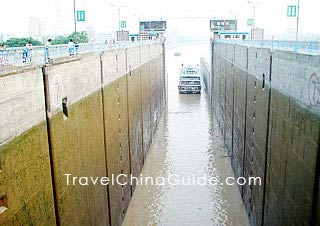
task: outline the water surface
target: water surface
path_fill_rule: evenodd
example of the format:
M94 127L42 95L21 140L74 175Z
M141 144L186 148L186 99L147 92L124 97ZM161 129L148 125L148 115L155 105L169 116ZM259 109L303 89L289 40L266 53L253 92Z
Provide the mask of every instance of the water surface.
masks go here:
M179 57L174 56L175 49L169 49L166 54L167 58L168 82L168 104L164 111L144 166L142 172L144 177L168 177L174 173L185 178L200 177L206 175L217 178L221 183L228 177L233 175L229 160L225 156L221 134L218 130L208 98L203 91L201 95L195 94L179 94L177 89L179 72L182 63L186 65L191 64L195 65L200 63L200 55L208 59L210 47L208 40L208 44L188 46L180 46L179 50L183 54ZM177 226L195 226L224 225L228 226L249 225L237 186L229 186L220 184L203 186L199 185L149 185L137 186L124 221L124 226L148 226L154 225Z

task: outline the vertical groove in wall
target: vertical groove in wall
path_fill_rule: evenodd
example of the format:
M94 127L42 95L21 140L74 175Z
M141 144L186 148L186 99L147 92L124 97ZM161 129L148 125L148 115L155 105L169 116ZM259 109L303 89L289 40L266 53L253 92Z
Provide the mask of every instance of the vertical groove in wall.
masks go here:
M223 67L224 75L224 97L223 120L223 128L224 146L227 150L226 149L226 153L230 158L229 153L229 149L226 141L227 135L226 127L227 115L227 59L227 47L226 50L224 57L222 58L224 62L224 69Z
M209 90L210 92L210 104L212 108L213 106L213 88L214 90L213 85L213 75L214 77L213 70L214 70L213 67L214 67L213 62L214 51L213 48L213 42L214 41L210 40L211 56L210 54L211 59L210 57L210 62L207 62L211 65L211 69L210 73L211 73L210 81L209 81L211 89Z
M215 102L214 98L215 100L214 95L214 90L213 88L215 83L214 82L214 75L215 77L214 68L214 47L215 45L212 41L212 51L211 66L212 64L211 69L211 73L212 71L211 78L211 96L212 100L211 101L211 105L214 106L214 100ZM216 113L216 110L215 111Z
M246 136L247 116L247 107L248 89L247 91L248 83L248 52L248 48L246 48L246 60L247 58L246 65L246 70L245 87L245 104L244 121L244 134L243 151L243 155L242 172L243 177L245 173L245 168L246 150ZM242 198L243 198L244 192L244 190L242 186L241 193Z
M320 129L319 127L318 140L317 159L316 158L315 171L314 188L313 192L312 209L310 225L320 225L320 222L317 222L317 214L319 190L319 186L320 170Z
M150 124L151 138L150 142L152 143L153 139L152 122L152 98L150 98L150 106L149 104L150 110ZM152 60L149 54L150 59L149 60L149 80L148 78L149 84L149 91L150 95L152 94L151 89L152 91L151 82L151 64L153 64ZM149 52L150 50L150 45L149 47Z
M234 83L235 71L235 44L233 47L233 60L232 65L233 69L232 84L232 89L233 87L232 92L232 128L231 132L232 130L231 141L231 149L232 147L231 154L233 159L234 155L234 90L235 92L234 87L234 85L235 81ZM232 158L231 161L233 160Z
M222 110L223 102L222 98L220 94L222 91L222 66L221 57L219 56L217 57L219 62L218 63L218 69L219 79L218 77L216 78L220 81L216 84L218 85L217 94L217 104L216 102L217 108L217 116L219 128L223 137L222 125L221 127L221 122L220 118L222 117Z
M146 153L144 149L144 128L143 111L143 106L142 89L143 89L142 84L142 72L141 65L142 67L141 60L141 47L139 47L139 59L140 65L139 69L140 75L139 74L140 82L140 98L141 104L140 108L141 116L141 122L142 126L141 127L142 141L142 145L143 158L142 161L144 166L145 158L146 158L145 153Z
M106 176L109 177L107 165L107 157L108 159L107 153L107 149L106 144L107 146L106 137L106 129L105 112L106 112L105 105L105 98L103 86L103 69L102 56L100 53L100 66L101 72L100 70L101 76L101 87L102 99L103 115L102 113L103 121L103 129L104 135L103 133L104 140L105 158L105 162ZM111 217L110 200L110 195L109 186L107 186L107 190L108 202L107 201L108 207L108 216L109 225L111 225Z
M151 101L157 106L157 110L161 110L161 105L166 101L165 97L159 98L160 89L167 89L165 56L163 56L163 64L160 63L160 56L152 58L145 57L144 64L145 68L138 67L140 81L132 86L128 73L118 72L117 65L129 73L130 58L131 52L121 50L121 63L111 64L113 53L104 57L104 53L97 54L93 57L89 55L78 58L63 58L55 60L52 64L42 65L42 71L36 71L40 80L37 84L37 94L41 100L38 104L43 105L41 109L41 129L32 130L32 137L34 131L38 132L36 139L32 139L32 143L28 141L21 143L21 148L33 146L40 138L40 149L45 155L46 171L43 175L47 178L43 193L37 192L40 196L30 203L30 210L22 209L23 214L5 223L6 225L11 223L22 224L27 220L31 224L47 224L41 219L50 220L50 224L57 226L70 225L106 225L111 224L111 212L116 208L121 206L121 202L110 200L110 192L113 196L113 187L91 190L85 189L67 190L63 175L64 171L71 170L76 173L85 172L110 176L113 170L118 170L118 163L109 150L109 144L120 138L109 139L110 132L108 121L113 114L112 110L115 91L115 81L121 81L121 100L127 98L127 102L120 108L124 111L130 111L129 98L135 90L141 94L144 84L149 85L148 91L156 91L154 96L141 96L135 100L141 99L141 108L135 112L141 111L141 118L145 112L151 111ZM121 167L131 174L131 164L134 165L134 159L130 157L134 147L130 147L134 142L129 135L131 130L127 129L128 137L123 136L123 141L128 142L128 148L129 156ZM60 96L67 97L70 108L68 121L62 121L61 102ZM150 140L152 139L151 128L147 119L144 126L140 132L144 138L149 137L149 126L150 128ZM39 213L35 211L39 203L43 205L50 204L47 212ZM129 201L132 190L131 186L125 188L126 205ZM63 78L70 78L71 74L76 75L77 81L71 84ZM122 121L121 127L131 126L129 113L123 118L128 118L128 122ZM62 77L58 84L53 81L55 76L59 71ZM98 152L85 154L81 149L91 149ZM38 188L30 189L35 184L31 181L28 185L24 185L26 189L33 190ZM143 49L139 48L140 65L143 58ZM82 58L89 64L85 65L80 62L72 63ZM155 115L158 124L162 111ZM158 75L150 80L150 71ZM97 139L98 142L93 141L88 134ZM148 104L143 104L142 100L148 99ZM140 158L144 163L147 155ZM54 95L59 101L56 106ZM95 165L97 159L101 164ZM163 44L163 55L166 48ZM150 86L151 82L158 85ZM109 161L115 162L115 167ZM160 90L165 94L167 90ZM92 119L94 123L87 123ZM85 143L91 139L92 143ZM113 145L110 149L117 149ZM71 162L66 156L72 158ZM146 53L151 50L146 48ZM117 49L114 54L119 54ZM90 166L87 171L85 166ZM129 93L129 87L133 92ZM146 119L150 118L146 113ZM112 127L116 128L116 122ZM94 210L94 206L99 208ZM85 171L81 170L83 166ZM36 177L32 179L40 179Z
M130 142L131 144L130 135L130 126L129 109L129 94L128 77L128 62L127 49L125 50L126 66L126 73L125 77L127 93L127 109L128 115L127 113L128 129L128 142L129 160L129 168L130 176L132 173L131 168L132 170L131 157L131 147ZM131 192L131 197L133 194L133 188L131 184L130 186Z
M168 80L167 73L165 69L166 69L166 62L165 58L166 54L165 47L165 43L163 43L162 46L162 53L163 65L162 63L163 68L164 84L165 82L164 87L164 88L163 92L165 96L165 98L163 98L165 101L164 105L165 104L168 102L168 88L167 90Z
M211 53L212 75L211 84L217 83L211 86L213 108L218 122L221 127L224 142L234 149L230 152L231 160L238 160L238 168L233 169L235 174L250 176L257 176L261 178L262 186L247 186L239 187L251 224L259 226L278 225L320 225L320 136L318 108L312 108L310 104L310 97L306 91L310 88L310 74L318 71L319 57L285 51L270 51L265 48L253 47L236 49L235 55L237 66L234 73L228 61L232 57L231 52L233 45L216 42L213 50L211 44ZM224 132L232 126L232 144ZM227 59L224 59L226 45L229 50ZM236 84L231 92L230 87L232 82ZM316 86L307 92L318 91ZM225 105L230 107L225 115ZM240 89L241 98L237 97L239 87ZM263 91L257 89L261 84ZM238 128L238 119L242 121ZM263 76L262 83L259 74ZM241 149L241 155L236 156ZM233 106L228 102L233 101Z
M48 85L49 87L48 80L47 67L43 65L42 70L43 77L44 93L45 100L46 120L47 136L49 152L50 166L51 177L52 181L52 185L54 205L55 217L56 221L56 225L59 226L61 225L61 221L59 213L58 204L58 200L56 188L56 183L57 179L54 172L55 172L53 160L52 145L51 140L52 136L51 135L49 118L48 113L48 108L49 108L48 104L50 103L49 98L49 94Z
M268 93L269 91L268 104L267 123L266 143L265 149L266 147L265 154L265 164L264 175L263 194L262 209L261 226L265 225L264 224L265 203L266 195L266 186L267 178L268 160L268 150L269 140L270 120L271 102L271 87L272 67L272 56L270 56L269 78L269 88Z

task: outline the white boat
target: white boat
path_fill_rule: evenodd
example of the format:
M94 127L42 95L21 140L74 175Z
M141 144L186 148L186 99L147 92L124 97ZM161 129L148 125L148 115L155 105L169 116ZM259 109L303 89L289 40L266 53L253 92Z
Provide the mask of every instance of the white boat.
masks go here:
M182 66L180 73L179 83L178 87L179 91L179 93L196 93L200 94L201 92L201 76L199 73L199 69L196 67L191 67L193 66L186 67Z

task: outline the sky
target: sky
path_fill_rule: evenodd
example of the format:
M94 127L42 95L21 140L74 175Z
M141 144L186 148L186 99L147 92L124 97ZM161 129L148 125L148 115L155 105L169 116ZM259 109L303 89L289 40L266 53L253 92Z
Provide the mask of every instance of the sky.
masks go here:
M97 33L108 33L116 30L118 26L118 6L120 9L120 18L127 21L127 27L132 34L138 32L138 20L157 20L162 19L167 20L168 34L178 34L182 36L207 35L209 32L209 20L215 18L238 18L238 30L243 31L250 31L246 24L247 19L253 17L253 4L248 2L248 0L191 0L134 0L75 0L77 10L86 9L87 24L91 25ZM6 10L1 10L0 17L1 22L0 33L11 34L18 36L24 36L28 35L28 22L30 17L35 17L46 23L46 33L52 34L57 20L56 11L57 5L59 5L62 24L62 33L67 34L71 33L74 29L73 20L73 0L30 0L26 1L18 0L5 0L2 4ZM249 0L255 2L256 27L265 28L265 36L279 38L288 32L294 34L296 27L296 18L287 18L287 5L297 5L297 0ZM320 34L320 26L315 22L320 21L320 0L300 0L300 17L299 30L301 36L305 36L310 33ZM78 24L80 28L85 25Z

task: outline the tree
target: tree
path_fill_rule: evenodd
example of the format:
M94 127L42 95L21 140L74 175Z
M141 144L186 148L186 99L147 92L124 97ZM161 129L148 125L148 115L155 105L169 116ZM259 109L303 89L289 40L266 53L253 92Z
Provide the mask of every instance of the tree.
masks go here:
M89 39L88 40L88 36L86 32L73 32L72 34L68 36L68 39L72 39L75 43L78 40L79 43L88 43Z
M73 33L66 37L64 36L59 36L55 38L52 42L52 45L63 44L68 44L69 40L72 39L74 43L77 39L79 43L88 43L88 37L86 32L73 32Z
M64 36L60 36L56 37L54 40L53 38L52 45L58 45L67 44L69 42L69 38Z
M9 47L23 47L30 41L31 41L33 46L40 46L44 44L42 43L41 42L30 37L28 38L11 38L6 41L6 45Z

